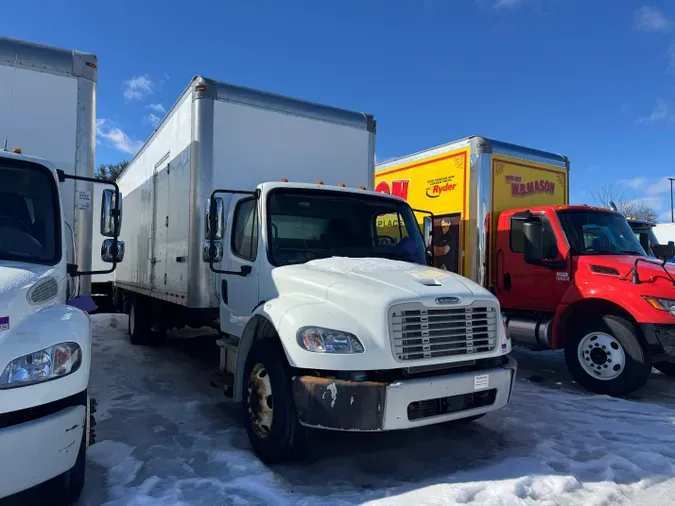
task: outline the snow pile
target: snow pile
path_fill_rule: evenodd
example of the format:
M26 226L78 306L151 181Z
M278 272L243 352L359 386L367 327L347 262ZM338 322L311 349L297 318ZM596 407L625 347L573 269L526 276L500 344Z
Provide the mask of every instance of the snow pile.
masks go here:
M92 319L95 336L91 391L99 402L98 443L89 450L89 478L81 504L139 505L296 504L438 505L443 504L505 505L608 505L622 502L642 506L672 505L675 499L675 382L660 376L652 380L641 398L626 400L590 395L580 391L560 368L560 359L554 354L519 354L520 376L511 406L473 423L430 427L412 431L373 434L313 433L303 462L267 468L254 457L239 419L239 410L208 384L209 375L218 362L214 336L190 342L178 339L161 348L132 347L125 339L126 317L96 314ZM96 474L104 476L97 484Z

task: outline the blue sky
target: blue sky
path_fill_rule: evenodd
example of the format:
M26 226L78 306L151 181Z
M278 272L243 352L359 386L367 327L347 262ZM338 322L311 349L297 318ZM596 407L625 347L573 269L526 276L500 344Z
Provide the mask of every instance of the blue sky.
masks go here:
M591 192L611 183L628 198L644 198L655 207L662 219L670 219L669 183L664 178L675 175L675 153L671 153L675 128L675 3L658 0L647 2L623 0L434 0L256 1L205 0L198 2L119 0L114 2L27 0L3 6L0 34L96 53L100 59L97 114L100 125L96 160L101 164L128 158L152 132L154 122L170 107L194 74L374 114L378 122L377 158L387 159L474 134L565 154L571 159L571 198L574 203L592 203Z

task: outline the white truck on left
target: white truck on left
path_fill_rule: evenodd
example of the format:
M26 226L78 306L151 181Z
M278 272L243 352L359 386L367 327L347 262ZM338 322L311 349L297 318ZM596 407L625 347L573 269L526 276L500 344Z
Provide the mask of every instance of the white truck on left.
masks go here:
M91 329L88 314L94 307L89 296L90 275L111 272L123 257L124 245L118 239L121 222L119 189L113 182L102 193L100 227L105 239L101 247L101 258L112 265L104 271L91 272L92 234L92 197L95 145L95 101L97 61L94 55L0 37L0 241L0 457L0 499L52 480L59 496L51 496L50 502L67 503L77 500L84 485L86 450L92 440L93 405L88 395L91 354Z

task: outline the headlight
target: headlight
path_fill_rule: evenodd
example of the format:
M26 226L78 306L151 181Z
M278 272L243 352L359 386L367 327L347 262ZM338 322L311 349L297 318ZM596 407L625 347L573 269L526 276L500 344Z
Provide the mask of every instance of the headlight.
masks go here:
M18 358L9 363L0 377L0 389L6 389L29 385L62 377L72 373L79 369L82 361L81 347L75 343L62 343L51 347L46 348Z
M362 344L354 335L341 331L317 327L302 327L297 334L297 340L299 345L306 350L311 352L344 354L361 353L365 352Z
M645 300L654 308L658 310L671 312L669 313L675 317L675 299L669 299L653 297L648 296L644 296Z

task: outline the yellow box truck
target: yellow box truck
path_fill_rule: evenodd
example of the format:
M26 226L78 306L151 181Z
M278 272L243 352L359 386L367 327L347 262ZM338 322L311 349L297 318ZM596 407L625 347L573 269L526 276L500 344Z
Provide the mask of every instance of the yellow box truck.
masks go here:
M504 210L545 205L567 205L569 196L568 180L569 162L566 157L517 145L491 140L483 137L473 136L382 163L376 165L375 191L395 195L407 201L412 208L431 212L434 216L434 266L464 275L488 287L494 285L494 270L489 267L494 253L496 234L490 234L491 229L496 231L498 214Z

